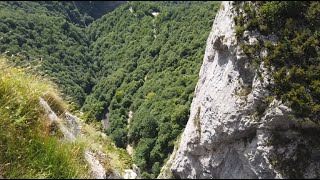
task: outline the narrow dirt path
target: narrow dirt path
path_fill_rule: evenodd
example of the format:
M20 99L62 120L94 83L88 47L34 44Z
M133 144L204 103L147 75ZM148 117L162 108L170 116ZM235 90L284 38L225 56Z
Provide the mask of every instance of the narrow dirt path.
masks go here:
M154 38L156 39L157 38L156 34L158 34L156 32L155 19L159 14L159 12L153 12L152 14L154 17L152 21L153 28Z
M127 122L127 127L129 130L132 120L133 116L133 112L131 111L129 111ZM132 157L133 152L133 148L129 143L128 141L127 143L126 150L131 157Z

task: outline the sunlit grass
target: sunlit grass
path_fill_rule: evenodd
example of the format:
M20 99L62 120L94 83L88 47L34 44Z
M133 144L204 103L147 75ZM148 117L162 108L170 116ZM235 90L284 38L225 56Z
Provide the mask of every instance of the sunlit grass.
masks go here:
M56 112L62 113L68 109L68 105L63 101L55 85L49 81L37 76L25 73L23 69L15 68L8 65L3 58L0 58L0 174L5 178L89 178L88 168L83 158L84 146L80 143L63 143L56 137L50 136L49 131L47 118L39 104L39 98L43 97Z

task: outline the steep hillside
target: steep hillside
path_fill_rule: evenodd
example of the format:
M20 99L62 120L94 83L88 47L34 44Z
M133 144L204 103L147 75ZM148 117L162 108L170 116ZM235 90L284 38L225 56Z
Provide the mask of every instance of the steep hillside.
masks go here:
M167 177L171 174L177 178L267 178L319 178L320 165L319 161L320 149L320 142L317 136L320 132L319 119L319 79L319 28L320 2L223 2L213 24L212 30L207 41L207 45L197 85L191 107L189 119L179 144L167 164L162 170L161 177Z
M1 57L0 62L0 131L0 177L7 178L89 178L124 177L135 173L129 170L132 164L131 159L124 150L116 148L109 138L83 122L68 112L69 105L62 100L56 86L49 81L34 75L30 75L27 69L19 69L9 66L6 60ZM132 172L129 174L125 171Z
M46 97L47 100L52 99L52 102L56 102L57 109L65 109L65 104L59 99L57 99L55 88L46 81L43 81L36 77L27 75L22 72L24 70L9 67L4 63L4 59L1 58L0 65L0 99L1 103L0 108L0 130L0 155L0 175L5 178L73 178L77 177L86 178L87 167L83 165L84 159L79 158L82 148L79 144L60 143L58 138L50 135L47 119L39 104L39 97Z
M96 58L96 66L98 83L93 88L92 92L85 101L82 111L87 111L97 119L103 119L108 112L110 127L107 131L119 147L126 147L128 143L134 148L133 159L138 166L150 174L157 175L167 155L172 151L176 138L184 127L188 118L189 108L203 54L205 42L214 16L218 7L216 2L163 3L153 2L128 2L114 11L92 23L88 28L89 36L94 41L90 47L91 56ZM132 114L132 119L129 126L128 121L130 110Z

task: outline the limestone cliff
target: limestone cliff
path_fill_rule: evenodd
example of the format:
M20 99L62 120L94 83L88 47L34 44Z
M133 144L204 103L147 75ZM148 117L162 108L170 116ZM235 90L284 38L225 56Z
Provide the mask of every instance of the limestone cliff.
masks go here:
M199 75L199 80L196 87L190 111L190 116L186 127L177 150L168 162L174 177L179 178L320 178L320 142L316 136L320 133L318 126L310 122L304 122L294 117L291 110L281 102L269 96L268 86L272 85L273 79L262 63L257 70L250 65L250 60L243 54L235 34L234 16L236 16L232 2L222 2L221 8L214 21L213 27L208 39L203 62ZM245 31L249 43L255 43L257 34L251 34ZM266 37L270 41L273 37ZM259 71L262 76L257 76Z

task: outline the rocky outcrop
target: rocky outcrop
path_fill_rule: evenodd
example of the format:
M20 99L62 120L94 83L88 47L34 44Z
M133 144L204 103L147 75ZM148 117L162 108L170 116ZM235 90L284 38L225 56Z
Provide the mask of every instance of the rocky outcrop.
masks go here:
M71 132L69 130L62 122L48 104L43 98L40 98L39 104L40 102L40 104L43 108L48 116L49 121L52 123L57 124L57 125L59 129L57 130L61 131L64 136L64 140L69 141L75 141L75 134L74 134Z
M177 151L171 159L171 171L176 178L320 178L320 141L316 136L320 131L318 126L307 120L296 119L293 115L292 110L279 101L270 96L268 88L272 83L272 78L262 63L258 69L251 68L250 61L242 52L234 31L235 27L234 21L235 13L232 2L223 2L216 17L208 39L203 63L199 75L199 80L195 90L190 112L190 116ZM246 32L250 43L255 43L255 36Z
M40 104L43 108L48 116L48 120L49 119L51 123L53 123L57 124L59 129L57 130L60 130L64 136L64 140L73 142L76 140L76 136L80 135L81 129L79 125L79 119L71 114L69 113L65 113L65 118L66 126L58 117L48 104L44 99L40 98ZM91 176L96 179L106 179L106 172L104 168L100 162L95 156L96 154L90 150L86 149L84 155L85 159L89 165L91 170Z
M95 179L133 179L137 178L140 173L137 174L137 168L133 165L133 170L129 169L125 169L122 175L116 170L112 169L104 165L110 157L106 154L102 152L98 149L93 147L100 146L92 142L90 147L87 147L84 152L84 158L88 164L90 168L91 177ZM60 117L57 116L55 112L54 112L46 101L41 97L39 102L41 106L45 111L51 124L55 124L58 128L53 130L61 132L63 136L63 140L66 141L73 142L80 138L85 136L81 131L82 125L81 127L82 120L68 112L66 112ZM105 134L101 133L101 138L106 138ZM56 132L53 134L57 134Z
M137 178L137 174L132 170L130 169L126 169L125 172L124 179L136 179Z
M85 153L85 158L88 163L89 164L91 169L91 173L92 177L95 177L95 179L106 179L106 172L104 168L97 158L94 156L96 156L92 151L86 150Z
M66 124L67 127L74 136L77 136L82 135L81 130L82 126L80 124L81 120L75 116L71 114L68 112L67 112L64 114L65 118L64 117Z

